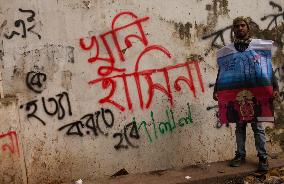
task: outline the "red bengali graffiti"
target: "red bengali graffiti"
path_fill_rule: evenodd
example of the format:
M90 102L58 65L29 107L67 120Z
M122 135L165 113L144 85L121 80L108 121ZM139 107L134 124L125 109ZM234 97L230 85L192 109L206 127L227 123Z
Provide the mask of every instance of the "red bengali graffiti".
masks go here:
M0 140L4 143L0 143L1 144L2 152L5 153L3 152L8 152L13 155L14 154L20 155L19 151L19 147L17 134L16 131L9 131L5 134L0 135Z
M144 74L145 78L146 79L149 86L148 95L149 93L149 100L147 101L146 108L148 108L149 107L153 97L154 93L154 89L156 89L162 92L167 96L170 101L171 105L173 105L173 101L171 91L169 84L169 80L167 71L165 69L163 72L167 86L166 88L159 84L154 84L151 77L152 73L151 70L145 70ZM139 69L139 64L144 55L149 52L153 50L161 51L163 53L169 58L171 58L169 51L161 46L155 45L147 47L147 48L139 55L135 65L135 70L134 74L135 80L137 87L140 105L141 109L145 108L144 107L144 106L141 87L138 69Z
M188 89L192 92L194 97L196 97L196 88L194 82L194 76L197 76L197 80L199 84L201 91L204 92L204 88L198 61L187 61L181 64L167 66L162 68L158 68L148 69L140 71L139 68L143 60L143 58L151 52L162 54L165 59L166 65L172 62L170 52L162 46L154 44L149 44L148 40L141 24L149 19L149 17L139 18L133 13L129 12L122 12L115 16L111 25L111 31L98 35L107 53L107 57L100 57L100 46L96 36L92 36L88 44L85 38L80 38L80 46L83 50L88 51L95 49L96 54L88 59L89 63L101 62L109 64L107 65L100 65L98 68L97 73L100 77L96 79L89 81L90 86L100 84L103 90L109 91L107 96L99 100L100 105L107 103L112 105L121 111L125 111L125 109L133 110L132 98L131 100L127 79L132 77L135 81L140 107L142 109L149 108L151 104L156 91L163 93L168 99L172 107L173 105L173 91L170 80L175 77L169 77L170 72L174 71L180 68L186 68L186 74L182 74L175 79L173 87L177 91L182 91L182 83L188 86ZM117 65L114 56L114 50L111 49L110 45L105 37L110 36L115 46L115 50L119 57L119 62L124 62L126 59L121 45L118 40L117 33L133 26L136 26L140 35L132 34L125 36L124 41L126 48L132 47L131 40L135 39L140 41L144 46L143 50L138 56L135 62L134 71L126 73L126 68L120 68L115 65ZM116 91L119 78L124 88L124 95L126 100L125 104L119 103L113 99L115 94L117 95L121 95L121 93ZM130 17L133 21L123 26L116 26L119 18L126 17ZM153 81L153 75L162 74L163 83L158 83ZM146 85L143 86L143 89L147 89L148 94L147 97L143 96L142 91L141 80L145 81ZM194 70L197 75L192 75Z
M116 91L117 79L122 79L123 84L124 88L125 96L129 110L132 110L132 101L130 97L129 92L127 81L127 77L134 77L136 84L139 101L141 109L150 107L154 94L155 90L158 90L166 95L171 105L173 105L173 99L170 81L169 80L169 72L174 71L179 68L186 67L188 76L179 76L175 79L174 83L174 87L177 91L181 91L182 88L179 82L183 81L188 86L189 90L193 92L194 96L196 96L196 88L194 84L194 79L192 75L192 71L191 67L194 67L201 91L203 92L205 91L198 61L187 61L181 64L173 65L158 69L149 69L141 71L137 71L132 73L116 75L108 77L104 77L89 81L89 84L94 85L98 83L102 83L102 88L105 89L110 88L110 92L108 96L98 101L102 104L104 103L108 103L113 105L120 110L123 111L126 109L125 105L120 104L112 99L112 98ZM140 78L143 76L147 83L147 86L143 86L144 88L148 88L148 99L145 107L140 82ZM166 85L166 87L158 83L154 83L152 79L152 75L159 73L163 73Z
M102 76L106 76L112 73L113 72L123 72L126 70L123 68L118 68L114 67L115 63L115 60L112 49L106 39L106 37L110 35L114 43L116 49L118 53L120 60L121 61L125 61L125 59L124 54L118 41L117 35L117 31L118 32L133 26L137 26L138 30L141 35L140 36L133 34L131 34L125 37L124 41L127 48L131 48L132 44L130 40L131 38L135 38L142 42L146 47L148 45L148 41L145 34L141 24L149 19L149 17L145 17L140 19L134 14L131 12L122 12L115 16L112 22L111 31L109 31L100 35L99 36L108 54L108 57L104 58L100 56L100 49L96 36L91 36L91 41L89 45L87 45L85 40L84 38L80 38L80 46L83 50L88 51L90 51L95 45L96 52L95 56L92 57L88 59L89 64L90 63L94 63L98 61L103 61L109 64L111 66L100 66L98 70L98 74ZM118 19L123 16L127 16L130 17L135 20L134 21L130 23L123 26L117 27L115 25Z

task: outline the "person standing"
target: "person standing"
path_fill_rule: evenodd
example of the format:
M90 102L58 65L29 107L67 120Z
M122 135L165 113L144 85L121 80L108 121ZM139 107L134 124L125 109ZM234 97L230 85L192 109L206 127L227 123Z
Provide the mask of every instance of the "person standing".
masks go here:
M234 119L236 124L236 128L235 132L236 138L237 149L235 153L235 157L228 163L232 167L237 167L244 163L245 163L246 152L245 148L246 136L246 131L247 123L250 123L254 134L255 142L255 146L258 153L257 156L259 157L258 170L261 171L266 171L269 169L267 152L266 147L266 140L264 128L261 122L257 122L255 118L250 121L242 120L241 122L241 118L237 117L239 113L235 113L227 114L227 121ZM246 17L238 17L233 20L233 25L232 30L234 34L234 40L231 45L235 53L241 52L240 53L247 51L251 43L257 39L252 39L250 30L249 21ZM276 78L273 73L272 77L273 95L274 98L279 95L279 89ZM246 111L248 115L256 112L248 109L253 107L258 107L258 105L254 96L250 104L252 104L250 108L249 105ZM214 88L213 97L214 100L218 101L217 88L217 82L220 70L220 67L217 75L216 84ZM228 105L233 113L235 111L234 106L232 101ZM246 99L243 101L247 103L246 96L242 96L242 99Z

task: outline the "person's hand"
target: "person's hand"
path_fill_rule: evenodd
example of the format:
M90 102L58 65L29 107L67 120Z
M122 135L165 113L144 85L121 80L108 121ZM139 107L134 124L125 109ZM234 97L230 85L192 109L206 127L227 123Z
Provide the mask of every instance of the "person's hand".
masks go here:
M218 101L218 96L216 92L214 93L213 94L213 99L216 101Z

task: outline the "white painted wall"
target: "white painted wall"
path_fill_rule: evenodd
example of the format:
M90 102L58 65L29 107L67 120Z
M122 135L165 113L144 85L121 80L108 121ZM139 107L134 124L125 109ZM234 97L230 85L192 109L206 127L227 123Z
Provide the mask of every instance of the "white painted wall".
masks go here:
M216 48L210 49L213 38L201 39L205 36L230 25L234 17L241 15L250 16L262 30L266 29L271 19L261 20L263 16L279 12L266 2L258 0L244 1L211 0L173 1L154 0L150 1L119 0L96 1L54 0L44 1L0 0L0 63L4 67L0 70L2 74L0 90L5 96L1 102L0 132L4 134L12 130L17 132L19 143L19 155L12 153L2 161L2 175L7 177L11 171L16 183L21 180L25 183L69 183L79 178L86 180L109 176L124 168L130 173L135 173L179 167L200 163L227 160L233 157L235 148L234 126L216 128L217 119L215 109L207 110L207 108L218 104L212 99L212 86L215 82L217 72L216 63ZM80 38L84 38L87 44L92 36L97 36L100 48L100 57L108 57L100 36L110 30L113 18L118 14L127 11L134 13L139 18L150 18L141 24L149 42L148 46L154 45L163 46L171 55L170 59L162 51L152 51L145 55L139 64L139 71L162 68L182 64L194 56L199 65L204 87L203 93L194 64L190 66L196 91L196 98L185 83L181 83L182 91L176 91L173 84L177 77L187 75L185 68L168 71L173 98L172 108L166 95L156 90L149 108L141 109L134 76L126 78L133 107L132 110L128 110L122 78L115 79L117 87L113 97L114 101L126 107L123 112L110 103L100 104L99 100L109 94L111 88L103 89L100 82L93 86L88 84L90 80L101 78L97 71L99 66L109 66L106 62L100 61L90 64L87 59L96 55L96 46L88 52L80 48ZM101 110L101 108L110 109L114 117L113 127L106 128L100 112L98 123L107 135L100 133L96 136L85 126L80 128L84 136L66 135L68 128L58 131L60 127L79 120L84 116ZM124 51L125 61L120 60L112 38L109 34L106 38L114 55L116 67L126 69L125 74L134 72L136 60L145 47L139 40L133 40L133 45ZM139 129L139 139L127 137L135 147L115 149L120 139L113 136L123 131L125 125L131 122L134 116L138 126L142 121L146 121L152 143L147 135L143 126ZM188 102L194 123L182 126L177 125L174 130L163 135L157 128L156 139L151 116L152 111L157 127L161 121L167 121L167 113L171 109L176 120L188 116ZM29 72L39 72L47 75L40 92L36 93L27 86L26 79ZM68 93L72 115L68 113L68 106L65 95L62 99L62 108L66 111L63 117L62 111L49 115L44 110L42 99L46 102L46 106L52 114L55 108L54 98L58 104L60 96L64 92ZM134 26L116 33L121 49L127 48L123 40L129 34L140 34ZM253 137L250 129L247 144L248 155L256 155ZM149 97L147 81L140 76L142 92L145 104ZM123 26L136 20L123 15L116 23L115 27ZM28 31L23 35L22 28L14 25L16 20L23 20L27 29L34 25L33 32ZM162 72L153 74L153 81L167 86ZM279 144L273 141L268 144L269 154L281 151ZM20 8L24 10L31 10L35 13L33 21L26 20L32 13L19 11ZM231 31L227 30L224 34L226 44L230 42L229 35ZM10 35L14 30L20 34L14 36L8 40L4 35ZM275 58L275 67L281 66L280 59ZM281 46L275 45L275 51L282 53ZM34 112L45 124L30 115ZM284 1L274 0L280 5L284 8ZM280 16L277 20L279 26L284 22ZM106 119L111 120L110 114L106 112ZM189 31L183 26L191 25ZM7 173L5 167L13 169ZM125 137L122 144L127 145ZM119 74L114 72L110 76ZM12 156L17 158L12 160Z

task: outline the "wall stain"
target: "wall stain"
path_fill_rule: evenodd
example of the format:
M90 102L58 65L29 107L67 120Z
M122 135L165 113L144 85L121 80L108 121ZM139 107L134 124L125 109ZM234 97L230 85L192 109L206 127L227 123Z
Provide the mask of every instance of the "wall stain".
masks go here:
M193 27L196 31L196 34L198 38L200 38L205 35L211 32L213 32L217 24L218 18L220 16L228 16L229 11L228 6L228 0L212 0L212 3L206 5L206 10L208 11L207 20L206 24L197 24L196 21L193 25L191 22L187 22L184 24L180 22L168 21L169 23L174 24L175 30L181 40L185 41L186 44L189 45L192 35L191 31Z
M203 56L198 54L191 54L188 56L187 57L188 60L197 61L205 61Z
M67 46L66 49L67 57L67 61L71 63L74 63L74 47L70 46Z
M3 61L4 54L3 43L3 39L0 44L0 61Z
M62 74L62 79L61 83L62 87L66 89L67 91L71 88L72 74L68 69L67 71L63 71Z
M57 0L57 4L60 4L70 9L80 9L87 10L91 9L96 6L96 4L99 2L96 0L85 0L81 1L71 0Z
M175 27L175 30L179 33L179 37L181 40L185 40L186 42L190 42L189 41L191 37L190 29L192 28L192 24L190 22L184 23L186 24L182 24L181 22L179 23L174 23Z
M83 1L84 6L88 9L90 8L90 1Z
M202 28L203 26L203 31L205 31L205 33L212 32L216 26L217 25L218 17L222 15L227 15L227 17L229 12L228 5L228 0L212 0L212 4L208 4L206 5L206 9L208 12L207 18L207 22L205 26L200 25Z

